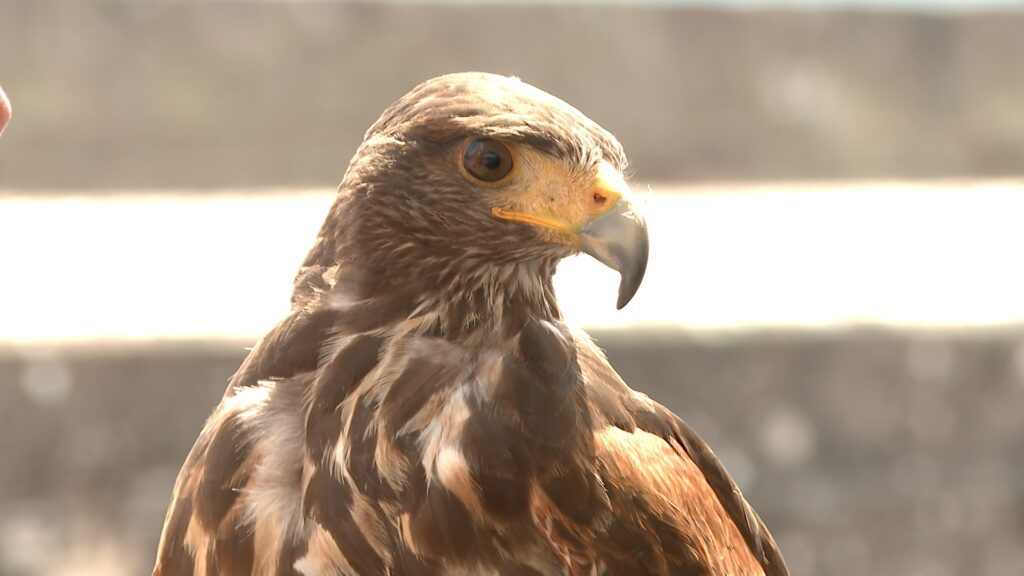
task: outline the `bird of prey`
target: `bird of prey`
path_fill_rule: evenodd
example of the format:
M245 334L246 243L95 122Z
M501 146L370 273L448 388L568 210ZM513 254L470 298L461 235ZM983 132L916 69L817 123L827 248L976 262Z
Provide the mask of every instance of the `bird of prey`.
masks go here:
M563 321L551 283L557 261L576 252L587 253L621 273L618 307L631 300L644 274L648 252L646 224L629 197L624 150L613 136L570 105L518 79L482 73L460 73L429 79L390 106L366 133L340 184L338 196L296 278L291 313L258 342L233 378L180 471L166 517L154 572L158 576L197 575L787 575L777 544L706 444L671 411L625 384L587 334Z

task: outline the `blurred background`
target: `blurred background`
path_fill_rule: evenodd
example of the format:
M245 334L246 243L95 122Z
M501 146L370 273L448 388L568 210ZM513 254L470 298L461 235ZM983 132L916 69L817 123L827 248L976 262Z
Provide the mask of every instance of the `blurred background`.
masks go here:
M291 281L363 132L386 105L426 78L449 71L482 70L515 75L565 99L619 136L632 160L635 186L648 205L653 246L648 279L626 311L614 311L615 278L593 261L567 260L556 279L568 317L592 330L626 380L679 412L714 448L775 534L795 575L1017 576L1024 573L1024 206L1024 5L1010 1L934 0L730 0L626 2L395 2L195 0L0 0L0 82L14 103L15 116L0 142L0 575L132 575L148 573L176 471L248 346L286 312Z

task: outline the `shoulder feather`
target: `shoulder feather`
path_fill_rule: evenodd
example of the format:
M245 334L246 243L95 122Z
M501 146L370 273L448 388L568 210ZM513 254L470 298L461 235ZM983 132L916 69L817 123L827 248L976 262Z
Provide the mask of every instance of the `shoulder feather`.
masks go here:
M788 576L789 572L775 541L762 520L750 505L715 454L690 426L666 408L643 394L631 390L608 363L601 351L584 334L577 334L575 338L591 404L598 424L597 432L603 452L598 456L620 468L616 472L630 474L618 480L639 492L632 498L649 499L652 493L665 497L686 497L702 499L698 513L710 519L722 513L729 521L752 557L766 576ZM731 533L722 533L720 544L728 544ZM660 441L652 445L652 437ZM678 517L673 522L684 522ZM675 502L676 507L685 503Z

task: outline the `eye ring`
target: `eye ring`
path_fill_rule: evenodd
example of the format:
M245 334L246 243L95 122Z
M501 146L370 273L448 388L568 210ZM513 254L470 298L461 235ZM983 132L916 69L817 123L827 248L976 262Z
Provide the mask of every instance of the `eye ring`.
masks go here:
M468 141L463 149L462 164L465 171L473 178L488 183L495 183L505 178L511 173L514 164L512 152L506 145L497 140L489 138L473 138Z

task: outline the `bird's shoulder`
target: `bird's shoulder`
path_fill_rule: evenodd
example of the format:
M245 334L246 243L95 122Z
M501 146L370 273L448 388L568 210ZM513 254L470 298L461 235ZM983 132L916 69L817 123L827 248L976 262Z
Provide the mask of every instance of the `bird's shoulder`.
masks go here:
M788 571L772 536L712 450L690 426L664 406L628 386L614 370L603 353L583 331L574 330L574 343L589 401L595 415L596 454L599 469L613 505L613 521L602 547L605 562L613 572L641 573L635 564L639 558L651 574L669 573L689 567L698 573L787 575Z

